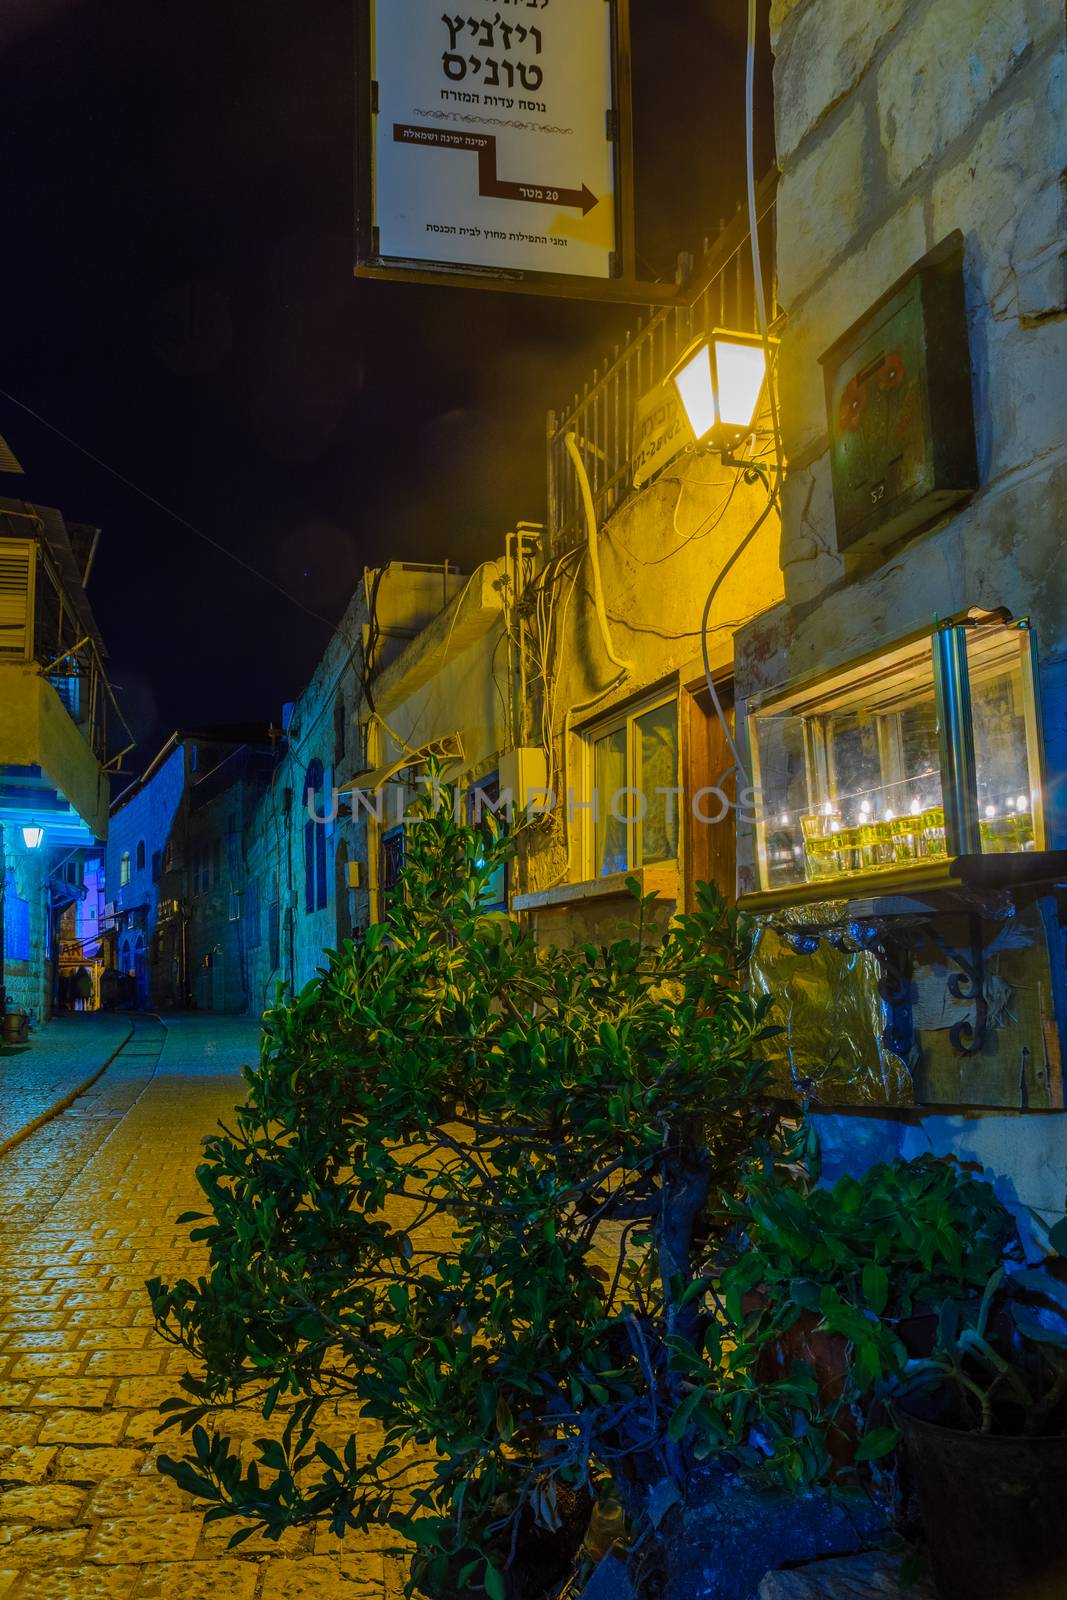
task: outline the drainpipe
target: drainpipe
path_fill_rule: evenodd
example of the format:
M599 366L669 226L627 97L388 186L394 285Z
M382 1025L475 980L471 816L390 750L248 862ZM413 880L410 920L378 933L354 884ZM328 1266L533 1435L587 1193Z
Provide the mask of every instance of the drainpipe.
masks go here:
M591 484L577 441L577 435L572 431L565 436L565 444L578 477L586 520L588 552L593 581L593 595L595 609L605 651L611 664L624 673L631 671L634 663L616 655L611 638L604 598L599 558L597 518Z

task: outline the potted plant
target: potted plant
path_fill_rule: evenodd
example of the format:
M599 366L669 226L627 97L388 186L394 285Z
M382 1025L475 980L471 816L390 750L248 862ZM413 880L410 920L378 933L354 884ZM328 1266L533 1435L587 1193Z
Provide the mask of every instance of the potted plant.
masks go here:
M939 1306L948 1299L976 1299L1014 1237L1014 1224L988 1185L953 1161L928 1157L875 1165L859 1177L843 1176L832 1186L820 1186L817 1140L809 1128L787 1170L779 1166L749 1172L743 1197L731 1206L738 1228L721 1274L720 1287L733 1320L745 1320L747 1338L757 1347L756 1376L764 1385L799 1372L810 1372L816 1381L820 1424L835 1469L851 1467L865 1419L864 1398L889 1379L902 1375L908 1360L932 1350ZM868 1434L863 1455L870 1460L891 1449L895 1436L883 1429Z
M3 1015L3 1042L9 1046L16 1046L25 1044L28 1040L29 1026L29 1014L22 1010L17 1008L6 1009Z
M1063 1258L1057 1253L1042 1268L993 1272L978 1306L947 1300L941 1309L936 1346L930 1356L909 1362L894 1410L901 1429L937 1585L943 1600L1057 1600L1067 1593L1067 1526L1062 1509L1067 1501L1067 1280ZM1059 1223L1049 1238L1055 1250L1067 1249L1067 1223Z

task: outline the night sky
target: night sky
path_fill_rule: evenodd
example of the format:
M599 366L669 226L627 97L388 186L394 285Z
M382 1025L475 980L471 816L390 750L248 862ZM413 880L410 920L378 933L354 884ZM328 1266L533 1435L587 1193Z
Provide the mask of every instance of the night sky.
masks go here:
M352 276L352 0L1 0L4 308L0 385L328 620L338 619L364 566L395 559L473 564L497 552L509 524L544 518L544 411L563 401L634 317L624 307L355 281ZM300 693L330 630L217 553L0 398L0 426L28 473L0 481L0 490L51 504L104 530L90 591L125 710L142 742L134 769L175 726L278 718L282 702ZM744 0L632 0L638 78L635 89L641 275L672 277L677 250L695 247L743 193ZM766 50L760 68L760 173L772 162Z

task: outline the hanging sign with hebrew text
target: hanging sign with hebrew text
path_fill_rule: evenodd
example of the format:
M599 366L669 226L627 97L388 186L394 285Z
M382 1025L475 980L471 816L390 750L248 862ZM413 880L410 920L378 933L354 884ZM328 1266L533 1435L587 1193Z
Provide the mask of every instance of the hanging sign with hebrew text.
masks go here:
M620 195L628 188L629 83L619 107L620 55L629 66L624 0L364 0L366 25L361 34L360 211L357 269L371 275L458 275L606 280L623 274Z

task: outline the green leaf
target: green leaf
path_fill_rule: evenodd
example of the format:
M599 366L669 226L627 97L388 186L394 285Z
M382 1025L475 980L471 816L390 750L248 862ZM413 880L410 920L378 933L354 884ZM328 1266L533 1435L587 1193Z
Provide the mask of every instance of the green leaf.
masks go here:
M506 1600L506 1586L503 1574L488 1559L485 1564L483 1583L490 1600Z
M821 1286L813 1280L803 1279L792 1279L789 1284L789 1291L790 1297L797 1306L816 1313L820 1308Z
M872 1261L865 1263L862 1274L862 1284L865 1300L870 1309L880 1315L885 1311L889 1294L889 1275L884 1266Z
M514 1433L514 1419L510 1408L505 1397L502 1393L497 1399L495 1411L495 1424L498 1432L505 1441L509 1441Z
M888 1427L879 1427L867 1430L856 1449L856 1462L872 1461L882 1458L896 1448L899 1440L899 1431Z
M705 1396L705 1390L701 1388L694 1388L673 1412L668 1425L668 1436L671 1441L677 1443L687 1430L692 1415Z
M882 1376L882 1360L876 1343L872 1338L856 1345L854 1358L856 1375L864 1389L877 1382Z

